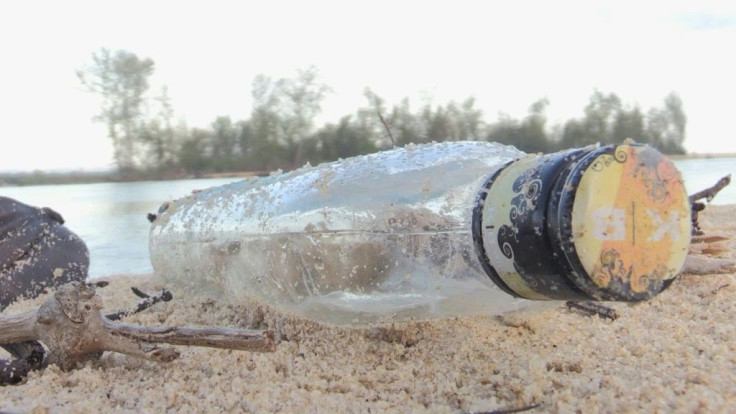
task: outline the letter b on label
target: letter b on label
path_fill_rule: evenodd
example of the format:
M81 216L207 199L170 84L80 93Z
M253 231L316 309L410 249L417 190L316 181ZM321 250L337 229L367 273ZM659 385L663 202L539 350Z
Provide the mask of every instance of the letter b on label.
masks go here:
M626 221L625 210L618 208L614 208L607 207L597 209L592 213L592 218L594 225L594 236L599 240L624 240L626 236Z

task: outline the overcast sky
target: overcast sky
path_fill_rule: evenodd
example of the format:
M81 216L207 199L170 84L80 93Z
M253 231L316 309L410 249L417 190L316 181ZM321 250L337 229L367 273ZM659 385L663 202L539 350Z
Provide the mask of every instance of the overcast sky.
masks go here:
M318 67L322 81L334 89L324 104L324 120L332 122L366 104L361 92L367 85L391 104L409 96L415 108L431 98L437 105L474 96L490 122L501 112L522 117L531 103L544 96L550 100L549 114L553 122L580 116L593 89L617 93L625 102L646 109L658 105L671 90L681 95L688 118L686 150L699 153L736 152L736 52L736 1L593 2L452 1L212 1L7 1L0 4L0 43L2 54L0 69L0 170L94 169L112 167L111 147L103 126L90 121L97 108L94 98L83 91L74 72L90 62L92 53L102 47L128 50L157 63L152 88L168 85L175 112L191 127L205 127L219 115L228 115L239 121L250 114L250 85L254 75L295 76L297 68Z

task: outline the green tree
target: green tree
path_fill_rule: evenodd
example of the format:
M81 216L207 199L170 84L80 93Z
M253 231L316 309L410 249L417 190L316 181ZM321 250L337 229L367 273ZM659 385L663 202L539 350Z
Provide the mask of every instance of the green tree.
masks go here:
M613 93L604 94L596 90L591 96L588 105L584 108L585 116L583 124L585 129L586 134L589 138L590 142L585 145L596 142L608 144L619 142L621 138L613 137L612 130L613 121L616 115L621 110L621 101L618 96Z
M272 79L262 75L257 75L252 82L253 107L250 119L243 125L240 138L241 150L246 158L246 168L250 170L270 170L284 167L280 159L281 146L285 144L280 130L281 119L279 113L279 105L281 96L275 92Z
M456 140L478 140L482 138L484 126L483 115L483 111L475 107L475 98L471 97L463 101L458 108L451 102L450 111L456 120L456 132L455 136Z
M578 119L571 119L566 121L562 130L562 136L560 144L560 149L569 148L578 148L593 143L588 135L587 136L586 130L582 122Z
M519 143L519 148L529 153L546 152L550 151L550 143L546 131L546 126L547 120L545 112L550 102L545 98L537 101L530 106L528 114L522 123L521 141Z
M427 136L425 126L420 118L412 112L410 102L408 98L404 98L399 105L394 106L390 115L386 120L393 132L396 140L396 145L404 145L412 143L416 144L430 141Z
M674 154L681 154L685 153L683 145L686 135L687 118L684 111L682 101L678 95L674 93L670 93L664 100L664 108L652 108L649 112L647 118L647 128L646 133L651 144L663 152Z
M135 169L138 155L137 148L141 140L140 134L145 105L145 94L149 87L148 79L154 73L154 61L149 58L140 58L134 53L123 50L112 51L102 48L92 56L92 65L78 71L77 75L83 85L88 91L99 95L102 99L101 109L94 119L107 124L108 134L113 143L114 155L114 160L120 172L128 172Z
M254 80L252 92L254 104L251 119L257 139L267 142L278 144L288 151L287 157L289 161L287 167L292 168L303 163L305 150L303 142L314 132L314 120L321 111L323 101L330 89L328 86L319 82L317 68L311 67L305 70L298 71L298 76L294 79L287 78L275 79L262 75L257 76ZM264 148L269 145L257 145Z
M213 135L212 150L213 168L218 172L238 169L238 161L240 149L238 145L238 137L239 133L238 129L232 122L230 117L224 117L220 116L212 124Z
M210 166L210 150L209 145L212 141L212 132L207 130L199 129L191 129L189 136L183 140L179 153L180 166L186 171L197 176L206 171Z
M624 139L629 138L641 143L646 143L648 140L645 129L645 121L644 116L638 106L636 106L631 109L626 109L620 108L615 115L612 130L612 135L613 143L622 142Z
M171 171L176 167L177 161L177 132L173 124L174 118L174 113L167 87L163 87L159 95L154 100L158 107L158 111L155 117L143 123L140 133L141 140L147 147L148 158L146 163L152 171L162 173Z
M329 124L319 130L315 135L316 139L319 144L320 155L319 159L315 158L309 158L310 162L314 163L322 161L330 161L348 157L371 153L378 150L370 134L358 124L354 123L351 116L344 116L337 125Z
M562 147L569 148L580 147L597 143L609 144L621 142L624 137L619 137L615 136L614 127L617 117L622 114L622 106L620 98L613 93L605 94L597 90L595 90L589 99L588 103L584 109L584 117L581 119L576 119L568 120L565 124L560 144ZM621 119L622 123L619 128L624 126L624 119Z
M501 113L498 117L497 122L489 126L486 139L491 142L495 142L507 145L518 145L520 138L521 128L518 120L510 117L508 114Z
M547 135L546 128L547 119L545 113L546 109L549 104L548 99L541 99L531 105L528 112L527 116L521 121L511 118L507 115L501 114L496 124L490 126L487 136L487 140L515 146L521 150L529 153L548 152L551 148L551 143Z
M472 140L480 139L483 125L482 118L482 111L474 107L475 103L475 99L471 97L465 100L462 104L458 105L455 101L451 101L444 106L440 105L433 110L430 104L425 106L420 118L423 123L423 127L421 128L426 136L425 141L449 141Z
M368 101L368 106L359 109L356 118L362 129L363 133L375 137L373 140L379 148L389 148L399 143L391 142L397 138L393 137L393 131L391 128L391 119L386 119L387 116L392 116L389 113L384 99L377 95L374 91L369 88L365 88L363 94ZM385 121L387 125L382 124ZM389 131L385 130L389 127Z

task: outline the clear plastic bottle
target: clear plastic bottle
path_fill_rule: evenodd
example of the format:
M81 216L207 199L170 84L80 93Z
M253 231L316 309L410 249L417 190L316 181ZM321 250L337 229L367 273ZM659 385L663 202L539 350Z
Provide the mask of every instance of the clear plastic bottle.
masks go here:
M528 155L510 146L480 142L452 142L409 146L212 188L163 205L151 228L149 248L154 271L175 288L236 302L245 296L322 323L358 325L382 320L419 319L475 314L496 314L524 308L535 300L643 300L656 294L670 283L683 264L690 238L690 211L682 181L673 164L652 148L631 143L605 147L596 146L546 155Z

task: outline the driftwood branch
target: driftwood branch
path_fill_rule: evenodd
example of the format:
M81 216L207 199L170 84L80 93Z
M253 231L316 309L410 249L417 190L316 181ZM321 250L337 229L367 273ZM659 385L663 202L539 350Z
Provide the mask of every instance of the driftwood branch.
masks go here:
M729 251L730 247L726 242L732 238L728 235L716 234L705 234L700 227L698 219L699 212L705 209L706 205L698 200L704 199L709 202L724 188L730 184L731 180L730 174L718 180L713 186L697 192L689 196L689 201L691 205L692 223L692 232L690 248L681 273L704 275L704 274L717 274L732 273L736 271L736 263L727 259L717 257Z
M106 328L111 335L118 337L131 339L137 342L162 343L177 345L198 346L264 352L272 351L274 343L273 335L268 331L236 329L232 328L201 328L179 327L147 327L129 324L116 323L103 319Z
M736 272L736 263L730 260L710 257L705 255L696 254L689 254L686 258L682 273L698 275L721 274L727 274Z
M691 208L692 234L694 236L699 236L704 234L700 227L698 217L699 212L705 210L706 205L698 200L705 198L708 203L724 188L730 184L731 180L731 174L728 175L723 177L716 182L713 186L697 192L689 196L689 201Z
M688 253L681 273L698 275L719 274L724 274L736 272L736 263L731 260L718 257L731 251L731 246L727 243L731 240L730 236L723 234L704 234L701 232L691 236L691 242Z
M689 196L690 203L693 203L702 199L705 198L708 203L724 188L731 183L731 174L727 174L729 175L723 177L715 184L713 186L697 192Z
M58 288L55 294L35 310L15 315L0 317L0 344L11 344L4 347L17 348L19 343L40 341L49 349L45 363L54 363L66 370L74 368L78 363L98 357L105 351L119 352L131 356L161 362L168 362L178 357L179 353L173 348L158 348L155 344L164 343L178 345L203 346L264 352L273 351L275 347L274 334L270 331L224 328L148 327L130 324L115 323L100 313L102 306L101 298L96 295L94 286L86 285L80 282L73 282ZM29 355L25 358L10 363L22 364L33 355ZM21 370L25 367L10 367ZM5 383L13 383L12 379Z

